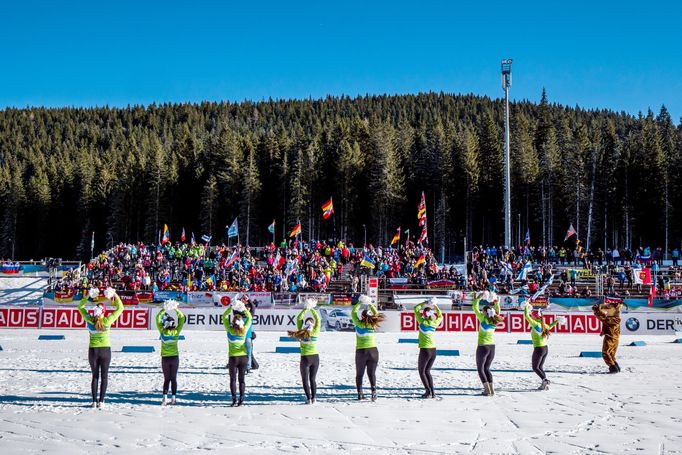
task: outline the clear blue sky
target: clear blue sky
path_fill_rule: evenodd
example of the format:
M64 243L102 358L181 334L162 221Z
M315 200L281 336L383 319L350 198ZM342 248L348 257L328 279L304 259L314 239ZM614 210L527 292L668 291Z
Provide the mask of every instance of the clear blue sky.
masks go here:
M544 85L552 102L589 108L607 108L634 114L651 108L656 113L664 103L677 123L682 115L682 6L677 2L546 1L542 2L373 1L299 2L281 0L276 2L110 1L33 2L29 1L3 2L0 11L0 107L122 105L188 101L323 97L328 94L339 95L412 93L434 91L500 96L499 59L506 57L514 58L512 97L537 101Z

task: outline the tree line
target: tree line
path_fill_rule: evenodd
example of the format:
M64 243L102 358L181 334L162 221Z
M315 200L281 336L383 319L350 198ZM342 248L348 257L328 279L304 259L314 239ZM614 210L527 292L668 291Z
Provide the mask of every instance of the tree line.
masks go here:
M305 239L341 239L361 245L366 231L368 243L388 244L398 226L418 237L416 210L423 190L426 196L430 247L448 257L461 253L465 236L469 244L502 244L503 231L503 101L476 96L427 93L417 95L348 97L232 103L167 104L121 108L8 108L0 112L0 257L9 257L14 245L16 258L89 258L91 234L95 232L96 251L118 241L156 241L163 224L169 224L173 241L181 232L213 235L213 242L225 240L229 222L239 216L240 242L256 246L273 240L267 228L275 219L277 242L300 219ZM539 104L526 101L510 103L513 242L522 241L528 229L533 244L558 245L572 222L585 246L596 247L678 246L682 232L682 173L678 172L682 155L682 121L676 126L665 107L636 116L607 110L583 110L550 103L544 90ZM330 220L322 220L320 205L333 196L335 213Z

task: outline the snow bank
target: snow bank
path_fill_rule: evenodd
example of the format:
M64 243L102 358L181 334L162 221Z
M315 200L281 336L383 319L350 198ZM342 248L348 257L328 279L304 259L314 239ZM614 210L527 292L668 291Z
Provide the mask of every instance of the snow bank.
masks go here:
M18 277L12 277L0 276L0 305L36 305L42 303L43 291L47 285L47 278L41 277L28 277L24 276Z
M670 343L672 336L622 336L618 357L624 373L609 376L601 359L578 358L580 350L600 350L601 340L597 335L552 335L546 369L552 383L548 392L535 391L540 381L530 370L531 347L515 343L528 334L497 334L497 356L493 365L497 396L479 397L480 384L475 371L475 333L437 333L438 348L460 349L461 357L438 357L433 373L440 400L420 400L422 389L416 369L417 346L397 343L398 338L417 334L379 334L380 365L378 370L379 400L375 403L354 401L354 334L328 332L320 335L319 404L304 406L296 355L274 354L281 333L259 333L254 345L261 369L247 376L246 407L229 408L226 339L220 332L190 331L180 343L179 406L162 408L160 404L161 377L158 333L151 331L114 331L107 410L88 409L90 373L87 361L87 331L67 331L65 341L36 341L46 330L0 330L0 420L0 453L48 452L70 454L128 450L177 451L238 449L243 453L365 453L388 454L449 453L682 453L682 397L679 376L682 369L682 345ZM119 352L124 344L156 346L155 354L126 354ZM625 347L634 339L647 341L647 347Z

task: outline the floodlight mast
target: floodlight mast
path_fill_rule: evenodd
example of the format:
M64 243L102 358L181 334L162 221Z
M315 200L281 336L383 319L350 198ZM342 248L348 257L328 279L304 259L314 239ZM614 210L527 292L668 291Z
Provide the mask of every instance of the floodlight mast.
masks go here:
M512 59L503 59L501 62L502 86L505 93L505 105L504 118L505 122L504 141L504 247L509 249L512 247L511 242L511 218L510 195L510 161L509 106L509 91L512 81L511 71Z

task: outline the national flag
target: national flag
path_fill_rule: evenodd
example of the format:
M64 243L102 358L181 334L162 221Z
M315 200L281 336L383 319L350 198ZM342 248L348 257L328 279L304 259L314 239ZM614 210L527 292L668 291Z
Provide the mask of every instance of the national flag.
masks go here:
M428 242L427 227L425 223L420 236L418 242L420 245L424 243L426 243L428 246Z
M268 227L268 231L272 234L276 233L275 232L275 220L273 220L273 221Z
M294 227L291 231L289 235L290 238L296 237L296 236L301 234L301 225L300 220Z
M414 267L417 268L421 266L425 263L425 256L423 253L416 262Z
M235 249L232 254L228 259L225 265L225 268L228 268L239 258L238 249L235 248Z
M204 234L205 235L202 235L201 239L206 243L210 242L212 238L212 236Z
M399 227L396 232L396 233L392 239L391 241L391 245L392 245L400 241L401 233L401 227Z
M334 213L333 202L332 198L330 196L330 199L322 205L323 217L324 219L328 219Z
M648 300L648 306L653 306L653 302L656 297L656 285L655 281L652 281L652 282L649 293Z
M530 261L526 261L524 265L519 274L518 279L519 280L527 280L529 276L532 272L532 265Z
M553 276L550 280L537 290L533 295L530 300L533 301L538 297L541 295L544 295L546 291L552 283L553 281Z
M513 270L512 266L508 262L502 261L501 264L502 271L503 271L505 275L513 275Z
M406 237L406 245L409 241L410 229L406 229L405 233Z
M237 237L238 237L238 219L236 216L234 220L232 223L228 228L228 238Z
M418 206L418 214L419 226L425 226L426 224L426 205L424 192L422 192L421 200Z
M375 263L369 256L365 254L362 260L361 259L360 265L367 268L374 269L375 267Z
M569 229L567 231L564 241L565 242L571 237L575 235L576 237L577 235L577 233L574 228L571 222Z
M184 227L183 227L181 236L180 238L181 242L183 242L184 243L186 239L186 236Z
M95 233L93 230L91 240L91 251L94 251L95 241Z
M168 224L164 224L163 234L161 243L164 244L168 242L170 242L170 236L169 229L167 225Z
M524 241L524 242L526 245L530 245L530 233L528 228L525 236Z
M277 249L277 252L274 258L273 262L273 266L275 269L279 269L281 266L280 261L281 263L281 257L279 249Z
M191 235L191 242L190 240L191 245L195 245L196 243L194 232L192 232Z

